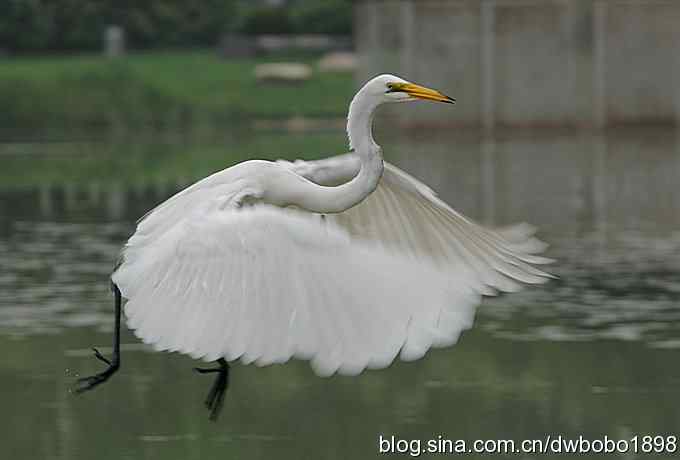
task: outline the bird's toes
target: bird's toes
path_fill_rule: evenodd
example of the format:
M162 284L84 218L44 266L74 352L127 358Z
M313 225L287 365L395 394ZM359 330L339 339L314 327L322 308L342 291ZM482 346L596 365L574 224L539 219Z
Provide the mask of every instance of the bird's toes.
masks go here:
M97 348L93 348L92 350L94 351L94 356L99 360L105 363L110 366L111 366L111 361L106 358L101 354Z
M96 375L80 378L76 381L73 390L76 394L80 394L85 392L94 388L107 379L103 378L100 374L96 374Z
M209 392L204 402L204 406L209 410L212 411L215 404L215 402L217 395L217 391L213 386Z
M217 420L221 412L222 407L224 402L224 391L217 391L210 399L205 401L205 404L210 413L209 416L209 420L213 422Z
M211 422L215 422L218 420L221 410L221 405L217 405L212 408L210 412L209 419Z
M195 367L197 368L193 368L194 371L201 374L212 373L221 372L221 369L219 368L199 368Z
M88 391L107 381L118 369L120 367L116 364L111 364L107 369L102 372L89 376L77 379L77 380L72 391L78 394Z

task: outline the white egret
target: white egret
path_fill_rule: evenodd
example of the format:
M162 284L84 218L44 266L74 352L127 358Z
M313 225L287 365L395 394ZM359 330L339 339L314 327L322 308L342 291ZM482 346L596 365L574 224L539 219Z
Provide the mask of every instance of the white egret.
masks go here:
M218 172L177 193L144 216L124 248L120 262L111 277L116 309L114 352L111 362L95 350L97 358L110 365L104 372L79 380L78 392L88 390L107 380L119 368L121 299L128 299L124 307L128 324L142 340L160 350L178 351L206 361L217 361L220 367L198 371L219 373L206 402L213 419L220 411L228 382L229 360L260 365L285 362L294 357L310 360L315 373L326 377L336 373L355 375L367 368L385 368L398 356L407 361L421 358L430 347L454 345L462 331L471 327L480 296L519 289L521 283L542 283L551 276L533 266L551 261L536 254L546 246L533 237L533 228L523 224L500 232L480 226L443 203L428 187L386 162L371 133L374 111L383 103L425 100L453 103L450 97L391 75L379 75L364 85L350 103L347 126L351 154L315 162L247 161Z

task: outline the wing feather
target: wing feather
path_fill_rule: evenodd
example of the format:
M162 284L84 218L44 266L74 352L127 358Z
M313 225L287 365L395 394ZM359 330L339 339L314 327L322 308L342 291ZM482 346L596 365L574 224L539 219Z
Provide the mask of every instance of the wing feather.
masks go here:
M127 300L125 311L136 334L159 349L178 351L210 361L221 357L261 365L284 362L293 357L311 360L312 367L319 375L356 374L368 367L377 368L388 366L400 353L403 360L418 359L431 347L454 344L460 333L470 327L479 298L474 279L462 271L455 282L429 264L421 264L400 255L390 254L378 245L355 241L343 228L305 213L258 204L251 208L210 213L180 222L156 240L134 239L126 251L142 256L126 259L112 276Z
M496 291L514 292L521 289L522 283L531 284L543 283L553 276L533 265L547 264L553 260L535 255L547 246L534 237L535 228L522 224L497 231L486 228L457 212L445 203L428 187L393 165L385 162L385 172L375 192L358 205L342 213L329 216L337 224L346 228L357 239L374 242L387 249L407 255L417 261L433 263L442 269L457 274L464 270L472 271L480 282L479 293L492 294ZM306 162L303 169L313 178L315 174L314 162ZM339 178L329 177L328 168L324 167L323 179L337 182ZM352 168L339 168L346 175ZM355 165L356 160L348 156L346 160ZM291 167L301 167L303 163L297 162Z
M471 270L480 282L480 294L493 294L497 291L513 292L521 288L521 283L535 284L544 282L553 276L534 266L550 263L551 259L535 255L546 249L547 245L534 237L535 228L527 224L520 224L497 230L488 229L457 212L440 199L432 189L393 165L385 163L384 174L376 190L360 204L345 212L328 217L338 224L348 229L353 236L362 240L374 241L384 247L407 255L416 260L433 262L443 269L456 274L464 270ZM306 162L298 160L293 163L283 161L279 162L311 180L324 185L341 183L350 179L358 172L360 165L357 155L351 153L322 160Z

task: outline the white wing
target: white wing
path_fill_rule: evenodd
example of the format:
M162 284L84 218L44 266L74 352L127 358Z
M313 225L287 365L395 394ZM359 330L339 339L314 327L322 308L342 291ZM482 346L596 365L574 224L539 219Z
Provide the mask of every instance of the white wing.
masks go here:
M490 230L476 223L454 210L445 203L427 186L389 163L385 163L385 170L377 189L360 204L340 214L327 216L332 220L348 229L353 236L365 240L373 241L386 248L410 256L413 260L434 262L440 269L456 274L466 270L471 271L478 280L483 294L493 294L495 290L515 291L521 288L519 282L532 284L545 282L551 276L531 265L549 263L553 260L533 255L544 250L546 245L533 237L534 228L526 224L516 225L503 230ZM326 185L347 181L359 171L359 160L353 153L318 161L306 162L299 160L293 163L279 162L313 181Z
M389 164L378 188L366 201L344 213L325 216L260 204L240 209L234 207L248 197L256 199L261 191L245 178L260 175L273 164L266 162L247 162L204 179L166 201L144 218L127 244L121 264L111 277L127 300L125 310L129 324L140 338L160 349L178 351L211 361L221 357L264 365L297 357L310 360L319 375L359 373L365 368L387 367L400 352L403 360L419 359L431 346L453 345L462 331L471 326L480 293L519 289L518 281L537 284L549 276L530 265L549 261L531 254L542 247L523 226L502 234L478 226L442 203L429 188ZM353 171L351 156L328 160L335 162L349 161L324 170L325 181L336 181Z
M399 353L404 360L418 359L432 346L443 346L455 343L461 331L471 326L479 297L475 289L475 281L462 272L454 282L431 267L388 254L382 249L352 239L346 231L317 215L263 205L249 208L197 214L191 219L184 219L162 232L155 232L156 238L131 238L125 251L125 260L113 276L127 301L125 309L129 324L142 339L159 349L180 351L209 361L222 357L263 365L286 361L292 357L311 359L314 370L320 375L357 374L365 368L387 367Z

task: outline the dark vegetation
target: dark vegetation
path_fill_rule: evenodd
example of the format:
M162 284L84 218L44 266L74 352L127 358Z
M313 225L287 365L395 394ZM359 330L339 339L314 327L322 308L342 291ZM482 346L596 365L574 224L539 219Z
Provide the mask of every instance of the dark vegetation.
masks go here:
M291 0L283 7L273 7L253 0L150 0L146 1L120 0L0 0L0 47L6 53L36 53L97 50L101 48L102 35L107 25L115 24L124 28L129 46L136 49L214 46L222 33L263 34L304 34L308 33L347 34L351 33L351 0Z

